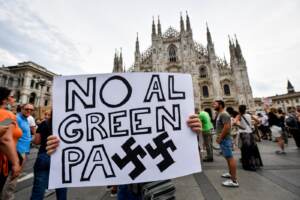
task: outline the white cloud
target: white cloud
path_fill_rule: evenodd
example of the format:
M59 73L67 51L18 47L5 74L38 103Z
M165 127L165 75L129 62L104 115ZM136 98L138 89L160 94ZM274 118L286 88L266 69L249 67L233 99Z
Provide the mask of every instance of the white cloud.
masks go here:
M6 66L9 65L13 65L17 63L23 61L21 60L17 57L9 52L7 50L3 49L0 48L0 63Z
M184 1L174 0L158 1L160 0L144 1L135 0L123 1L113 0L109 1L51 0L38 0L10 1L0 0L0 26L0 47L15 55L25 54L28 58L57 72L65 74L92 73L104 73L112 71L113 57L115 49L122 47L124 61L128 68L133 62L136 32L139 32L140 46L141 50L145 50L151 45L151 28L152 16L160 15L163 32L170 26L179 28L179 12L188 10L190 16L194 39L206 45L206 39L205 22L208 21L217 53L222 58L224 53L229 61L229 55L227 34L237 34L248 67L249 75L254 95L259 96L273 95L286 92L286 82L289 77L296 89L300 90L300 74L298 57L300 53L300 2L296 0L283 1L281 0L249 1L231 0L225 1L209 0L188 0Z
M3 1L2 0L0 10L0 22L3 28L2 32L4 32L0 38L1 41L5 41L0 46L3 48L9 49L11 53L20 54L25 54L27 58L47 67L58 73L70 73L66 67L71 67L79 73L85 71L80 66L82 61L81 56L73 42L53 26L46 23L43 19L28 8L26 2L20 1L11 2ZM6 39L10 37L10 41Z

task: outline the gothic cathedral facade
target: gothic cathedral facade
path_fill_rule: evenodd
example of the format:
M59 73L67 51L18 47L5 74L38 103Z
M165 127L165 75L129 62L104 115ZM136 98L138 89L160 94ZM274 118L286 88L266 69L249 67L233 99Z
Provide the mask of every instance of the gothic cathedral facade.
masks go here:
M187 14L185 22L180 16L180 30L178 31L170 26L163 34L159 18L156 26L153 19L152 28L152 44L146 51L142 52L140 50L138 37L137 36L135 47L135 59L134 64L128 71L141 72L168 72L191 73L193 81L195 107L201 110L205 110L211 113L212 103L215 99L221 99L225 101L226 106L236 108L241 104L245 104L250 110L254 109L254 102L251 87L249 81L246 63L237 39L229 39L230 63L227 63L226 58L222 59L215 54L214 44L208 26L207 27L207 43L206 47L201 44L194 41L189 17ZM113 72L124 72L123 66L122 53L119 55L115 54Z

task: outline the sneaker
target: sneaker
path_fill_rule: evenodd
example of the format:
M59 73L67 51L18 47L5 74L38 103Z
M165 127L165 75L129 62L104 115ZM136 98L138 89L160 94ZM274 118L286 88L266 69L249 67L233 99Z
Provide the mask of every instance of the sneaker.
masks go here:
M117 193L110 193L110 197L117 197Z
M231 176L228 172L223 174L220 176L223 178L231 178Z
M52 190L46 189L45 193L44 194L44 198L45 198L55 193L55 190L51 189Z
M113 186L106 186L106 191L111 191L112 187Z
M234 182L230 179L228 180L227 180L223 182L222 183L223 186L228 187L239 187L239 186L238 182Z
M110 197L116 197L117 195L117 186L112 186L111 192L110 193Z
M274 152L277 153L275 154L282 155L287 153L284 151L278 150Z

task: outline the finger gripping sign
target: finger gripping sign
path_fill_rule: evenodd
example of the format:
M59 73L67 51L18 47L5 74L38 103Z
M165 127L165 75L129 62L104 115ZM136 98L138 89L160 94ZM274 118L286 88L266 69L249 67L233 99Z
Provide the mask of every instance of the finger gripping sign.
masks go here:
M60 143L58 148L51 158L49 188L93 186L126 184L168 179L195 173L201 171L196 134L191 131L186 122L190 114L194 113L193 90L191 76L187 74L171 73L115 73L113 74L66 76L58 76L54 78L53 89L53 133L58 136Z

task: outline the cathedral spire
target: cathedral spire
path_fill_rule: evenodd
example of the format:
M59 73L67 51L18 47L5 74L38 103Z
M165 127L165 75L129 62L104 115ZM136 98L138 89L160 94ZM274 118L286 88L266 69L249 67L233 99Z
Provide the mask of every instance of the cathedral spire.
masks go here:
M140 54L139 41L138 36L138 32L137 34L135 48L135 54Z
M123 70L123 63L122 52L122 48L120 48L119 62L118 64L119 64L118 68L118 72L122 72Z
M122 59L122 47L120 47L120 59Z
M161 28L160 19L158 15L158 23L157 27L158 31L158 36L161 36L162 35Z
M230 35L228 35L229 45L230 49L231 48L233 44L232 44L231 40Z
M237 58L242 61L244 60L242 53L241 48L238 41L236 34L235 35L235 50Z
M208 23L206 22L207 36L207 43L211 45L213 44L211 34L209 30Z
M180 31L182 34L185 30L184 29L184 22L182 17L182 13L180 11Z
M124 62L123 72L126 72L126 69L125 64Z
M117 49L115 49L114 63L113 72L118 72L119 61L118 60Z
M233 63L234 59L235 61L236 55L235 50L234 43L231 38L229 34L228 36L229 42L229 47L230 59L230 63Z
M207 32L207 48L209 55L211 58L215 57L215 52L214 45L212 41L212 39L208 26L207 22L206 24Z
M139 41L138 36L138 32L137 34L135 46L135 62L136 64L139 63L140 59L140 55L141 57L140 52Z
M188 13L186 10L186 28L187 32L191 32L190 20L189 19Z
M235 38L235 46L238 51L242 50L240 48L240 47L236 34L234 34Z
M232 52L234 49L234 43L231 38L229 34L228 36L229 44L229 49L231 53L232 53Z
M225 56L225 52L223 56L224 58L223 57L224 61L225 66L229 65L228 64Z
M123 64L122 52L122 48L120 46L120 54L119 61L121 64L122 66Z
M155 25L154 18L153 16L152 27L152 37L156 36L156 30Z
M287 87L288 93L294 93L295 91L293 86L289 80L288 79Z

